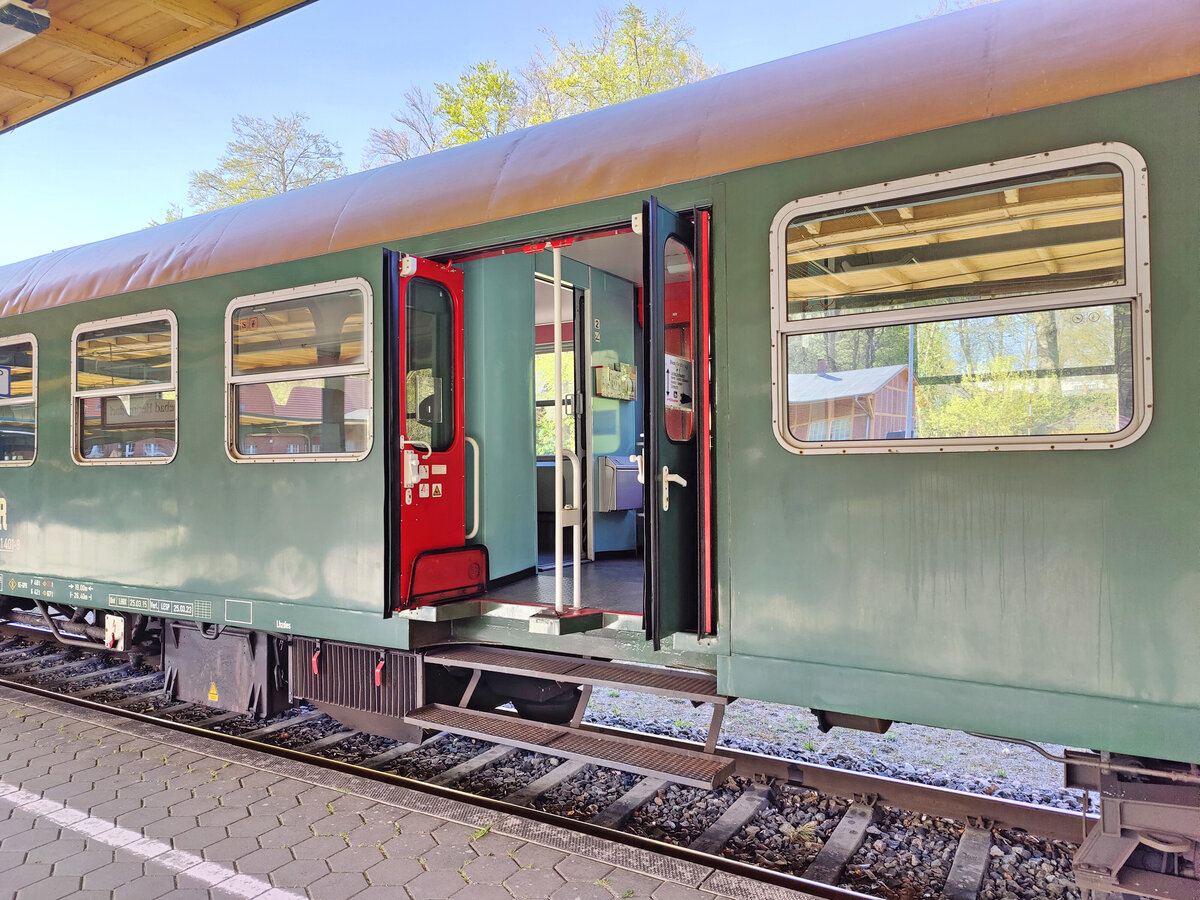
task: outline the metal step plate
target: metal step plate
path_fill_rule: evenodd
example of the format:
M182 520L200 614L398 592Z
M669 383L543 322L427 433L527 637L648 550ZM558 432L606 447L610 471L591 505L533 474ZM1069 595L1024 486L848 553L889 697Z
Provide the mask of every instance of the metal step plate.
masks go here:
M470 710L439 704L430 704L411 711L405 717L406 723L591 763L695 787L712 788L733 771L734 761L727 757L683 749L667 748L633 738L596 734L565 726L533 722L502 714Z
M715 675L699 672L689 672L624 663L598 661L489 646L467 645L429 653L424 657L427 663L547 678L564 682L638 691L702 702L725 704L729 699L717 693L717 681Z

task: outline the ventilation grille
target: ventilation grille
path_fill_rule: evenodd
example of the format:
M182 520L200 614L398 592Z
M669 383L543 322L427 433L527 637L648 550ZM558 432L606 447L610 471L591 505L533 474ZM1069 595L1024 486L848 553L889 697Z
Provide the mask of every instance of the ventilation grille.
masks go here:
M420 658L418 654L396 650L381 651L377 649L306 638L295 638L290 645L290 698L332 704L387 716L402 717L410 710L420 705L418 681ZM379 687L375 683L376 667L382 658L384 662ZM313 655L318 649L317 674L313 673Z

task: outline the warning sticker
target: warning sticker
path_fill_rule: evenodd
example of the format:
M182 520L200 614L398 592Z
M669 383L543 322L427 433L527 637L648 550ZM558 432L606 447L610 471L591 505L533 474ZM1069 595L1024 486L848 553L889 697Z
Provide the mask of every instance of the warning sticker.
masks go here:
M420 497L424 498L429 497L430 493L430 485L427 483L421 483L418 489Z
M443 493L443 487L441 483L436 483L432 485L432 497L437 498L442 497Z
M219 702L219 695L215 683L211 683L207 698L209 701L214 703Z

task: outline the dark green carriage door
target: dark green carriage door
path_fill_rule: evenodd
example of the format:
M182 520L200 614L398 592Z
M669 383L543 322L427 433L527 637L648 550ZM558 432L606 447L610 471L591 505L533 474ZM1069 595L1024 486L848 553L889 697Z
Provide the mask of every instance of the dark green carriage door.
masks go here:
M645 306L644 311L644 504L646 527L646 575L644 610L646 635L658 650L663 635L681 631L711 633L713 626L707 574L707 390L706 213L691 222L651 198L644 204L643 217Z

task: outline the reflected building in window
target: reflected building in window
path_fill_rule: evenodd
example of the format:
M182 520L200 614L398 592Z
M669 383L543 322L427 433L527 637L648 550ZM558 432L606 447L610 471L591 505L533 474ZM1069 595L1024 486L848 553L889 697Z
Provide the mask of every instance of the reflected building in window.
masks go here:
M905 437L908 427L910 381L908 365L894 365L844 371L830 371L822 359L813 374L788 374L788 426L793 436L802 441L876 440Z

